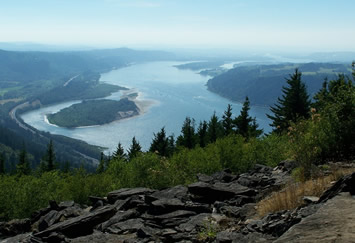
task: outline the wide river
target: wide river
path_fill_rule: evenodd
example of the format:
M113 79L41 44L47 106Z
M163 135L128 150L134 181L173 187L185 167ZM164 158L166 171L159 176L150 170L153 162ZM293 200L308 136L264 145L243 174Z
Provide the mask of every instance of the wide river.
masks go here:
M200 120L208 120L215 111L217 116L221 117L228 104L232 104L233 112L234 116L239 115L242 104L233 102L208 91L205 85L207 81L210 77L203 76L193 71L187 70L180 70L174 67L179 62L148 62L150 63L138 64L115 70L105 73L101 75L101 81L130 88L139 93L138 100L141 103L151 104L144 114L131 118L110 123L105 125L70 129L58 127L48 124L45 120L45 115L56 112L80 101L67 102L49 106L25 113L21 116L24 121L37 129L55 134L59 134L85 141L91 144L109 148L106 152L113 152L120 141L125 148L129 148L133 135L137 138L144 150L148 149L154 133L158 132L164 126L168 135L173 134L177 137L180 133L182 124L187 116L195 119L197 126ZM269 121L265 114L270 110L265 107L252 107L250 113L251 115L256 117L260 126L266 132L270 132ZM119 92L106 98L118 100L120 97L121 93Z

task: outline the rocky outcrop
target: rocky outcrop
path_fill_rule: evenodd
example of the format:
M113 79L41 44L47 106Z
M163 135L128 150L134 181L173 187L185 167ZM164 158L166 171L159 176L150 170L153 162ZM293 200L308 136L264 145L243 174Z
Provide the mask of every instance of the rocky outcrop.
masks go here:
M314 198L308 202L308 206L288 211L283 211L267 215L260 219L256 219L256 203L261 197L285 184L290 178L289 172L293 166L288 161L275 169L259 165L247 173L236 175L227 170L209 176L200 174L197 176L198 182L185 186L178 186L161 190L153 190L146 188L126 188L111 192L105 198L89 197L94 206L87 208L82 208L73 202L65 202L58 204L52 201L49 207L33 214L31 218L17 223L8 222L0 224L0 231L3 237L8 237L3 242L207 242L272 242L278 239L287 242L304 228L297 229L293 228L308 222L305 220L317 214L328 201L335 200L340 192L353 192L355 174L347 177L336 183L316 202Z
M354 242L355 238L355 199L348 193L341 193L339 194L323 204L316 212L308 217L303 218L301 222L297 224L280 237L276 242L280 243L283 242L292 242L290 243L302 242Z

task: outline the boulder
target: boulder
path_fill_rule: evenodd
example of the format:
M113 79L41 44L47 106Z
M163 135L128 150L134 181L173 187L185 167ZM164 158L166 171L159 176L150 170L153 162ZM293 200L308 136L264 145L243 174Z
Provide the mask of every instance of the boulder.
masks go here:
M232 175L231 169L225 169L225 170L218 172L214 173L211 177L213 178L213 181L215 181L227 183L232 181L236 179L238 177L234 175Z
M106 198L100 197L90 196L88 197L90 201L92 204L93 205L94 205L98 202L100 201L105 204L109 203L108 202Z
M1 235L8 236L12 236L25 233L31 231L31 224L30 219L26 218L27 219L14 219L8 222L4 223L0 223L0 237Z
M68 239L66 239L64 235L60 233L54 232L52 232L49 236L45 237L44 237L41 239L45 242L56 243L60 243L69 242Z
M210 203L217 201L222 201L226 200L231 199L239 195L253 196L256 194L255 190L248 188L237 183L216 183L212 185L207 183L202 182L198 182L190 185L188 187L189 192L194 195L194 200Z
M136 217L138 214L138 213L135 209L131 209L127 211L119 211L112 217L107 221L101 224L96 228L104 232L109 227L114 224Z
M61 216L61 213L55 210L51 210L50 212L43 216L42 216L38 222L38 230L41 231L45 230L46 229L50 226L58 222Z
M73 207L75 204L75 202L73 201L63 201L65 202L60 202L59 205L58 204L60 210L62 210L69 207Z
M180 200L176 198L172 198L174 199L160 199L152 202L149 211L154 213L155 214L162 214L178 210L183 208L184 207L184 203Z
M208 204L201 203L190 201L186 201L183 208L184 210L193 211L197 213L212 213L212 207Z
M86 213L85 212L78 204L76 204L72 205L74 206L68 207L60 211L62 218L58 220L61 221L63 221L67 219L80 216Z
M227 206L221 206L218 210L218 212L225 215L229 217L236 218L240 218L240 213L241 207L231 206L225 205Z
M296 211L279 211L281 212L273 213L269 214L260 220L255 220L249 223L246 228L249 232L258 232L264 234L271 235L275 237L279 237L280 236L285 232L292 226L295 224L299 223L302 219L294 212ZM246 232L244 229L244 233Z
M304 203L307 204L313 204L318 202L319 201L319 197L311 196L304 196L303 199Z
M343 192L325 202L315 213L302 219L302 221L292 227L274 242L280 243L287 242L295 243L296 242L325 242L329 243L334 242L354 242L355 236L355 207L354 198L347 192Z
M190 217L187 222L180 224L176 229L181 232L186 233L190 232L195 231L199 228L203 227L208 223L210 218L211 218L211 214L205 213L201 213L203 214L200 214Z
M149 238L155 242L159 241L158 240L158 236L157 236L160 232L160 230L158 229L146 226L143 226L143 227L137 230L137 236L140 238L145 238L145 239Z
M71 239L70 243L126 243L131 241L132 240L133 242L137 242L137 235L135 234L130 234L120 235L105 233L98 231L94 231L93 234L76 238L75 239Z
M204 174L198 173L197 176L196 175L198 181L208 183L212 183L214 179L212 176L209 176Z
M180 186L177 186L159 191L157 191L149 195L146 195L145 200L149 203L156 200L163 199L175 199L173 198L179 199L182 201L189 200L188 190L187 187L179 185Z
M135 219L131 219L114 224L108 227L105 231L106 232L114 234L125 234L137 232L138 230L144 226L144 222L142 219L138 218L133 218Z
M323 193L318 202L324 202L332 198L337 195L341 192L348 192L352 195L355 195L355 172L353 172L353 173L344 177L340 179L332 186L326 191Z
M120 200L128 198L135 195L144 195L153 193L155 191L148 188L143 188L139 187L141 188L124 188L114 191L110 192L107 197L109 203L113 204L115 201L120 199Z
M111 205L101 208L91 213L70 219L63 222L58 223L51 226L45 230L34 234L34 236L42 238L43 237L47 237L53 232L61 233L67 237L72 238L90 234L93 232L93 227L101 223L106 221L113 216L116 212L115 207Z
M284 160L279 163L277 168L285 172L291 173L291 171L299 166L299 163L293 160Z
M124 210L135 209L141 213L142 213L149 209L150 205L148 205L145 201L145 196L143 195L134 195L129 198L126 199L128 199L121 208L122 209Z
M22 234L19 234L15 236L10 237L5 239L4 240L0 234L0 237L1 243L8 243L31 242L35 243L34 241L30 241L31 237L31 233L26 233Z
M43 216L50 212L52 209L49 207L45 208L44 208L34 212L35 213L32 213L30 218L31 222L32 223L33 223L37 221Z
M142 219L143 219L147 222L151 222L155 224L155 227L163 227L163 228L167 227L172 228L177 226L189 220L189 217L196 215L196 213L191 211L182 210L178 210L173 212L161 215L155 216L157 215L150 215L148 214L142 215Z

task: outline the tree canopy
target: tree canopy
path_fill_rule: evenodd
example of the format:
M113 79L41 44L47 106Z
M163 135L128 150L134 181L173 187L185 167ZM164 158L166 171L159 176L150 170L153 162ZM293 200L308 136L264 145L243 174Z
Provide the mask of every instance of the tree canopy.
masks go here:
M288 86L283 86L282 90L283 96L279 97L277 103L273 106L269 108L274 115L267 115L272 121L271 127L274 127L274 131L280 133L288 128L291 122L296 122L300 119L306 119L310 117L310 106L311 102L309 98L305 84L301 80L302 73L295 69L295 71L286 81Z
M241 111L239 116L234 119L234 123L236 128L236 133L241 135L245 138L248 139L251 137L256 137L260 136L263 132L263 130L262 129L258 129L258 125L256 122L256 118L252 118L249 114L250 106L250 102L248 97L246 97Z

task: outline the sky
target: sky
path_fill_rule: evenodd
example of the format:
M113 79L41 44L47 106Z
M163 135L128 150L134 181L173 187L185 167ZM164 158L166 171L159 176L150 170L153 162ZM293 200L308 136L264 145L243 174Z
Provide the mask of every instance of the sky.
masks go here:
M202 0L0 0L0 42L28 42L58 45L81 45L97 47L178 48L268 49L275 49L299 51L303 50L322 51L355 51L355 0Z

